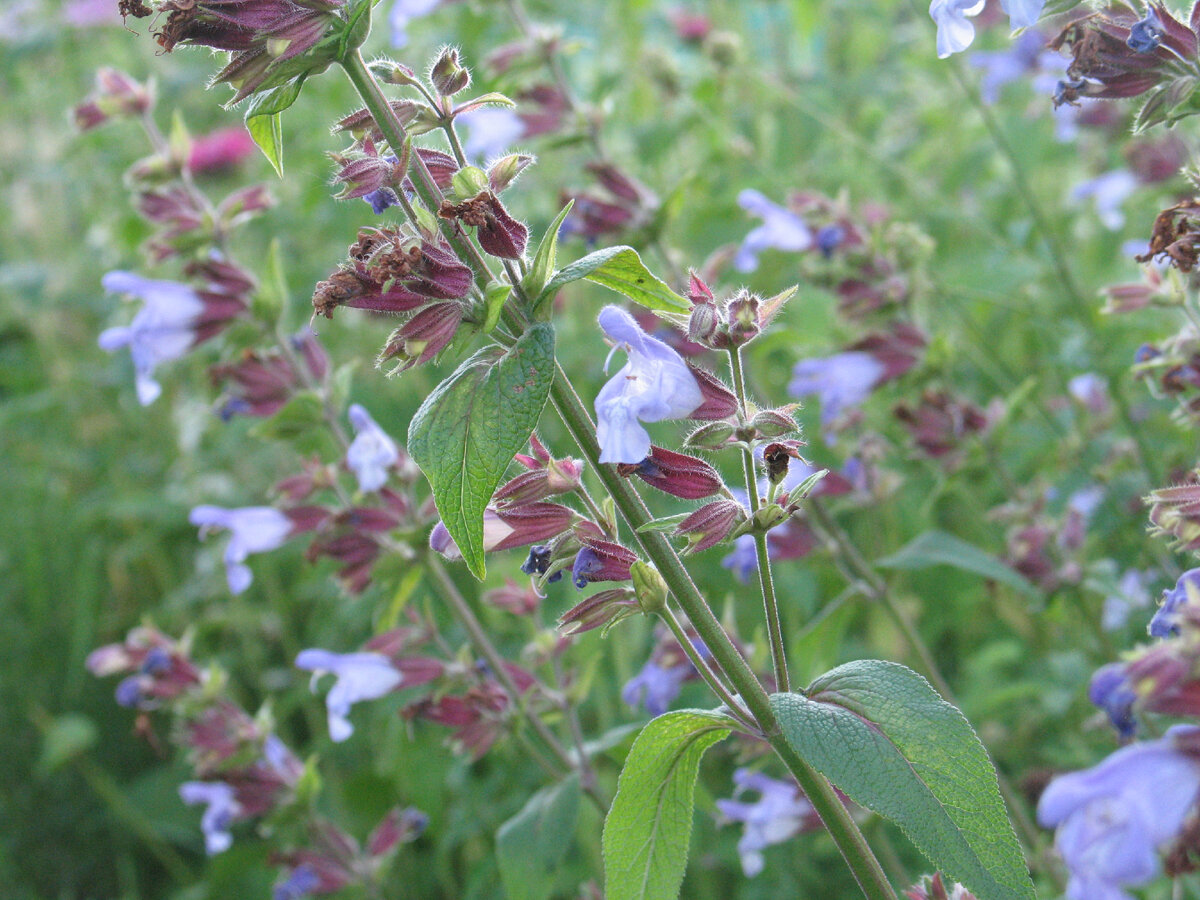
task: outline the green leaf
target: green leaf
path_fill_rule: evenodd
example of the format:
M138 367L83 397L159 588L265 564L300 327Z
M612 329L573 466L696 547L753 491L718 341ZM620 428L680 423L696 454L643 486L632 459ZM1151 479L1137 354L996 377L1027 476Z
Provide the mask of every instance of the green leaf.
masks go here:
M292 105L300 94L306 75L301 75L287 83L255 95L248 106L245 115L245 125L252 138L271 164L279 176L283 177L281 113Z
M592 253L558 271L547 284L535 303L535 307L553 296L556 291L564 285L580 279L585 279L604 286L653 311L686 314L690 311L689 303L649 271L633 248L625 246L617 246L603 249Z
M522 280L521 285L526 297L540 300L547 284L557 264L557 248L559 231L563 222L573 206L574 200L570 199L553 221L545 232L533 258L531 266ZM536 312L536 303L533 308Z
M545 900L553 891L558 870L574 835L581 793L579 775L573 773L557 784L543 789L532 796L519 813L501 826L496 835L496 849L500 872L506 893L510 900Z
M523 448L538 421L554 376L554 330L549 324L536 324L507 352L498 355L498 348L486 348L467 360L426 398L409 424L408 450L430 482L440 517L471 571L482 580L485 572L483 537L483 512L513 456Z
M719 713L700 710L684 710L663 714L647 724L634 742L619 777L617 790L602 833L606 900L672 900L677 897L685 869L692 824L695 785L703 752L730 734L731 720Z
M922 569L937 565L948 565L1007 585L1029 596L1038 596L1039 592L1035 586L1017 572L993 556L954 536L938 530L931 530L920 535L896 552L875 562L878 567L908 570Z
M996 774L984 748L961 712L940 698L922 676L896 663L865 659L840 666L817 679L804 694L775 694L770 698L784 737L794 750L855 802L897 823L938 870L987 900L1033 900L1034 892L1023 856L1000 796Z

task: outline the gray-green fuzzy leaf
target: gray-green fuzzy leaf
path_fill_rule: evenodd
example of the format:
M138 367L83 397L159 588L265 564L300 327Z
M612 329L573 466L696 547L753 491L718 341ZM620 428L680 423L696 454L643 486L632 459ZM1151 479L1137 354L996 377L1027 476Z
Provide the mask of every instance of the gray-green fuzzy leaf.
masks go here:
M538 324L525 333L514 346L502 354L495 348L484 349L467 360L426 398L409 424L408 450L430 482L441 519L472 572L481 579L484 574L483 513L513 456L524 447L544 407L554 375L554 330L549 324Z
M1034 894L1028 871L999 792L996 775L985 750L962 713L941 698L921 676L904 666L875 659L844 664L817 679L804 694L775 694L770 699L785 738L798 753L855 802L897 823L940 872L987 900L1033 900Z

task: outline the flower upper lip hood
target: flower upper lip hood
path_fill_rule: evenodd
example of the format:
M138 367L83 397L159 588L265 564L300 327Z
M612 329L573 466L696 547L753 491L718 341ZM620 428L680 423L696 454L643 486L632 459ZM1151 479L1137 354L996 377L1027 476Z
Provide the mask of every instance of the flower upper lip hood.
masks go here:
M1038 822L1046 827L1057 826L1056 843L1072 875L1066 895L1073 900L1129 900L1121 886L1143 884L1159 873L1157 849L1176 836L1195 801L1200 785L1200 760L1176 748L1177 738L1195 739L1196 726L1174 726L1162 739L1125 746L1091 769L1059 776L1047 787L1038 804Z
M651 451L650 435L639 423L685 418L702 404L703 396L695 378L680 355L663 342L644 333L630 314L619 307L607 306L599 313L598 321L606 336L628 352L628 363L600 390L595 402L597 417L597 436L601 450L599 462L639 464Z

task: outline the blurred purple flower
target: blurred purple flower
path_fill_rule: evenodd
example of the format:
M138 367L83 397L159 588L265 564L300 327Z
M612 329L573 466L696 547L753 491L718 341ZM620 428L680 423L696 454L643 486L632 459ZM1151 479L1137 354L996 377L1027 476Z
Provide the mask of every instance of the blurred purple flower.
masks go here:
M339 743L350 737L354 731L347 717L352 705L359 701L377 699L389 693L401 683L402 675L384 655L372 652L340 654L321 649L306 649L297 656L295 664L298 668L313 672L311 688L315 691L317 679L326 672L334 674L338 679L326 697L330 738Z
M617 306L606 306L599 314L598 321L606 336L615 343L613 350L624 349L629 356L626 365L604 385L596 397L597 435L601 450L599 462L638 464L651 452L650 435L640 423L685 418L700 406L704 399L696 379L682 357L665 343L644 333L630 314Z
M1068 391L1070 395L1090 412L1095 415L1102 415L1109 409L1108 381L1103 377L1095 373L1088 372L1072 377L1068 383Z
M1200 568L1195 568L1182 573L1173 589L1165 591L1160 606L1149 623L1148 632L1152 637L1165 638L1179 634L1179 622L1183 606L1200 603Z
M1089 685L1088 698L1093 704L1106 712L1112 725L1121 737L1127 739L1133 737L1137 729L1137 723L1133 716L1132 708L1138 697L1128 678L1125 665L1121 663L1110 663L1097 670L1093 675Z
M100 347L109 353L128 345L134 365L138 399L143 406L151 404L161 393L161 386L151 377L158 364L182 357L195 344L197 323L204 310L203 300L192 288L177 282L150 280L130 272L114 271L103 276L102 283L105 291L130 294L143 300L143 306L128 326L110 328L101 333L98 340Z
M936 45L938 58L943 59L966 49L973 41L975 34L974 25L966 19L978 15L985 5L985 0L932 0L929 7L929 15L937 25Z
M753 534L744 534L735 539L733 550L721 560L721 566L730 569L740 582L745 584L758 569L757 550Z
M762 251L770 248L796 252L808 249L812 244L812 233L802 218L789 210L774 203L757 190L745 189L738 194L737 201L740 206L752 215L763 219L763 224L751 230L742 241L733 262L735 268L742 272L753 272L759 266L758 257Z
M844 410L862 402L885 373L885 367L870 353L859 351L847 351L824 358L803 359L794 366L792 379L788 386L789 393L799 397L816 393L821 403L821 424L828 427Z
M1045 42L1045 36L1034 30L1027 30L1017 37L1007 49L998 51L984 51L972 53L968 59L970 65L982 70L980 82L980 91L983 102L990 105L998 101L1000 88L1009 83L1015 81L1036 68Z
M650 715L659 716L666 712L670 704L678 695L684 682L693 670L691 663L686 661L674 666L663 667L652 660L646 663L640 672L624 685L621 696L624 702L633 707L643 704Z
M1200 790L1200 761L1178 749L1177 739L1187 737L1193 740L1200 729L1194 726L1174 726L1162 739L1125 746L1091 769L1065 774L1053 780L1043 793L1038 806L1038 821L1045 827L1057 826L1056 845L1070 873L1066 896L1072 900L1131 900L1122 887L1142 885L1158 875L1157 849L1177 835Z
M180 798L188 805L208 804L201 818L201 829L205 839L206 851L210 856L218 854L230 848L233 839L229 829L234 819L242 813L242 806L237 802L234 788L223 782L188 781L181 784L179 788Z
M1123 627L1126 623L1132 611L1150 605L1151 598L1149 586L1157 577L1157 572L1150 570L1144 571L1130 569L1125 571L1119 580L1115 592L1106 596L1102 610L1101 625L1107 631L1114 631Z
M1010 19L1010 27L1015 30L1032 27L1037 22L1041 15L1045 0L1001 0L1001 6Z
M1071 192L1071 198L1077 201L1092 198L1097 216L1102 224L1110 230L1118 230L1123 226L1125 219L1121 207L1138 185L1137 177L1130 171L1122 168L1107 172L1089 181L1076 185Z
M465 112L456 118L456 123L467 130L463 144L464 154L472 161L481 162L501 156L526 133L525 121L512 109L501 107L485 107Z
M249 554L271 551L282 545L293 529L293 522L286 514L272 507L250 507L230 509L208 505L194 507L189 516L190 523L201 528L201 538L212 528L223 528L232 532L224 557L230 590L235 594L243 592L252 582L252 571L244 564Z
M84 28L105 25L121 25L120 16L115 5L109 0L70 0L62 7L62 16L64 21L73 27Z
M403 47L408 43L407 26L411 20L428 15L434 11L442 0L394 0L389 17L389 23L391 30L391 40L392 46L398 48Z
M759 874L764 867L763 850L768 846L784 842L814 822L816 814L812 805L801 793L794 783L773 779L761 773L741 768L734 771L735 798L748 790L760 792L760 798L752 803L731 799L718 799L715 803L726 821L744 823L743 834L737 846L745 876L752 878Z
M377 491L387 482L389 469L399 461L399 450L395 442L373 419L364 407L357 403L350 406L348 416L356 435L346 452L346 464L355 473L361 492Z
M307 863L302 863L294 868L285 880L275 885L272 892L272 900L299 900L313 893L321 884L321 880L312 866Z

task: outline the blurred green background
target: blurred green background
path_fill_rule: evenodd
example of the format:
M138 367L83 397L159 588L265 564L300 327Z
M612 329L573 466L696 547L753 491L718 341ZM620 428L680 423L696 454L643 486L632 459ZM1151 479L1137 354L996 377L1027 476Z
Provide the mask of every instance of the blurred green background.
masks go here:
M289 663L300 647L356 648L386 614L396 587L385 583L352 600L340 594L327 566L309 567L296 546L254 559L253 590L231 599L215 545L198 543L186 511L198 502L252 506L299 462L295 451L248 436L252 423L215 417L205 369L217 357L210 345L160 370L165 396L148 409L137 406L127 354L101 353L95 336L129 314L98 282L116 267L170 277L138 256L148 231L132 211L120 173L148 150L133 123L77 134L68 112L90 89L95 67L110 65L157 84L161 127L177 116L194 135L240 122L240 111L221 111L224 89L202 90L215 62L198 51L159 55L144 26L68 26L57 3L30 2L0 12L0 326L0 760L0 894L16 899L266 897L275 876L264 843L248 836L222 857L204 859L195 812L176 798L187 767L135 736L133 718L82 665L87 652L149 619L169 634L195 628L197 654L230 668L238 697L252 711L268 697L290 743L321 754L328 809L361 838L391 804L416 804L433 818L424 838L401 852L387 897L498 897L491 836L540 783L512 747L471 765L450 755L432 726L408 732L387 700L356 712L357 739L334 748L325 736L322 707ZM1140 189L1126 205L1127 225L1114 233L1068 196L1071 186L1122 164L1122 131L1090 129L1068 144L1056 140L1049 102L1024 79L1006 87L994 107L972 102L980 74L963 59L935 60L932 24L919 8L877 0L699 3L721 38L700 47L680 39L662 2L611 0L576 4L529 3L532 16L564 29L567 71L580 97L602 110L610 155L673 204L663 239L691 266L753 227L734 199L749 186L779 201L796 189L880 204L933 239L915 318L933 338L923 370L869 400L866 414L886 428L892 404L927 384L950 384L981 405L1033 384L991 446L951 475L908 452L887 459L901 486L887 502L850 512L844 521L874 559L936 526L999 555L1005 528L986 513L1011 498L996 461L1020 484L1055 486L1059 497L1100 477L1109 490L1089 538L1088 557L1122 567L1162 565L1135 500L1194 460L1194 442L1127 372L1138 345L1175 327L1164 312L1103 319L1097 289L1138 277L1122 241L1146 239L1154 214L1185 186L1179 179ZM1105 732L1080 727L1093 716L1082 695L1090 670L1136 639L1141 621L1111 635L1096 628L1102 595L1075 585L1033 600L944 566L893 577L998 764L1013 777L1090 763L1112 743ZM217 196L250 180L268 181L279 205L240 235L243 259L260 260L272 238L280 240L292 299L288 327L308 323L311 285L330 273L370 214L364 203L331 201L330 124L356 107L349 84L334 70L312 81L285 120L285 180L259 158L201 185ZM717 829L712 798L729 794L733 759L714 757L704 771L685 897L851 896L848 878L827 841L807 835L769 851L765 875L744 880L734 850L737 828ZM863 654L906 660L907 650L885 621L855 601L801 629L845 583L826 558L778 567L798 681ZM795 360L832 353L856 334L836 319L828 292L803 284L772 333L755 345L748 364L759 396L780 404ZM439 372L421 370L389 383L370 365L387 326L345 315L318 327L337 363L357 360L353 393L397 437ZM652 645L642 624L576 646L574 662L594 669L584 720L590 735L640 718L617 695ZM500 3L453 3L411 24L411 43L394 56L420 70L443 41L459 44L468 65L517 36ZM588 186L583 142L550 135L527 142L540 161L507 198L538 235L557 211L560 191ZM1098 371L1134 412L1149 472L1128 462L1129 429L1089 433L1060 401L1069 376ZM563 362L587 397L603 382L594 313L612 298L591 286L571 290L559 326ZM701 582L753 640L758 614L713 552L698 561ZM599 821L589 809L561 880L565 897L598 871ZM769 296L799 279L796 258L771 251L744 284ZM532 74L478 70L476 88L516 92ZM534 632L491 611L489 621L514 653ZM845 453L821 446L814 409L803 413L817 463L839 464ZM875 825L914 876L924 869L900 835ZM1005 27L984 29L978 47L1009 47ZM491 580L518 573L516 552L490 565ZM565 588L547 600L547 623L572 601ZM382 21L369 48L389 53ZM729 269L718 286L726 292L744 281ZM565 450L563 435L547 422L545 435ZM682 703L709 702L693 684ZM602 772L612 784L623 747Z

